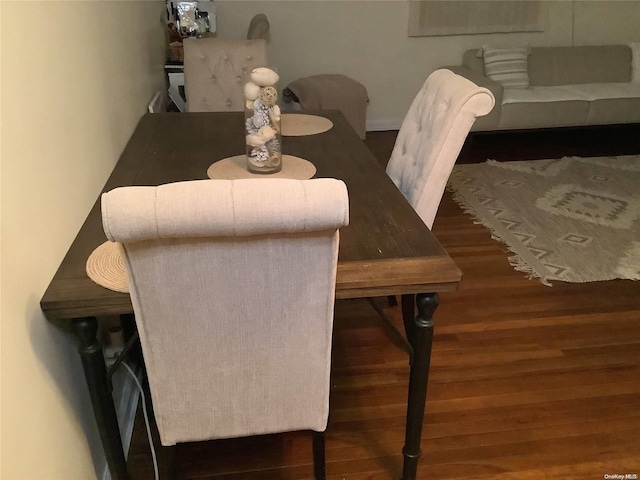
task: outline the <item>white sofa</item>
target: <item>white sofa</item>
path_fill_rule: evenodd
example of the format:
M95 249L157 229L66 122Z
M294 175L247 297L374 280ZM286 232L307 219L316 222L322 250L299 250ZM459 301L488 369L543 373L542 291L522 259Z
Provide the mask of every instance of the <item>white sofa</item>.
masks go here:
M506 86L485 74L485 62L482 48L464 52L462 66L444 67L468 78L478 85L488 88L496 97L496 105L489 115L477 119L471 131L483 131L634 123L640 123L640 44L625 45L560 47L533 47L529 49L525 67L529 86L517 88Z

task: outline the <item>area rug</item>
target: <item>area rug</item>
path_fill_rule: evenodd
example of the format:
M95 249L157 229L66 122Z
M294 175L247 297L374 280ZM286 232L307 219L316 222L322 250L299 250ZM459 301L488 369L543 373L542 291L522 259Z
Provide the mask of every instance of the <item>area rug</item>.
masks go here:
M587 282L617 279L640 280L640 155L627 156L582 158L574 157L544 160L497 162L489 159L486 163L456 165L449 181L449 187L453 192L454 198L463 209L474 216L477 222L489 228L494 238L504 243L513 254L509 260L516 270L527 273L530 278L539 278L544 285L551 285L552 281Z

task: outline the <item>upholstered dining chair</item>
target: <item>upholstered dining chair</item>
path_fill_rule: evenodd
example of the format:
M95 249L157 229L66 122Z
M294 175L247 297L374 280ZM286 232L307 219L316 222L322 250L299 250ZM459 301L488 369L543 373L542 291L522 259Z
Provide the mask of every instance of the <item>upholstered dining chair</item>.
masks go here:
M324 432L328 420L330 364L339 228L348 224L348 195L344 182L334 179L295 180L283 179L245 179L182 182L154 187L120 187L102 195L102 222L108 240L122 242L136 323L141 343L155 417L162 444L167 446L182 442L249 436L297 430L313 430L315 479L324 478Z
M254 39L259 39L261 38L266 40L270 29L270 24L266 15L262 13L254 15L251 20L248 29L246 38L251 40Z
M184 39L184 69L185 93L188 112L224 111L243 111L245 103L243 93L244 82L243 77L243 69L267 65L266 39L241 40L205 37Z
M386 171L388 175L403 194L426 225L431 229L449 177L466 138L476 118L488 114L496 102L490 90L478 86L465 78L446 69L441 69L433 72L427 79L413 101L399 131ZM372 299L368 301L388 324L393 325L384 312ZM389 302L392 306L397 304L395 297L389 297Z
M494 106L495 100L490 90L478 86L463 77L445 69L441 69L433 72L427 79L411 105L399 131L386 171L388 175L410 203L426 225L431 228L449 177L461 149L476 117L488 114Z

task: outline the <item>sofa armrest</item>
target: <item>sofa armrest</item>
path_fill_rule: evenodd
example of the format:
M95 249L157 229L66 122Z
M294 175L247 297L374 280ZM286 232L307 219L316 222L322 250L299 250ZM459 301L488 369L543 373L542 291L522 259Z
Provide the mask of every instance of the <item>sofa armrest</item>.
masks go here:
M495 105L489 114L477 118L473 126L472 131L494 130L498 128L501 111L504 87L503 85L465 66L456 65L458 66L447 66L441 68L449 69L454 73L463 76L477 85L489 89L494 96L495 100Z

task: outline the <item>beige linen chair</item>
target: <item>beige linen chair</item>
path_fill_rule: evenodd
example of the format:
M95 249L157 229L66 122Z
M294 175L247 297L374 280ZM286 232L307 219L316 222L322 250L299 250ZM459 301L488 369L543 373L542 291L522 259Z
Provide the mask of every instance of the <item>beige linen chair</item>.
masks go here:
M185 92L188 112L227 111L243 111L245 102L243 92L244 84L243 69L267 65L267 56L266 43L265 39L237 40L206 37L204 38L189 38L184 40L184 66Z
M446 69L440 69L432 73L428 78L414 100L402 124L386 170L388 175L413 207L426 225L431 229L448 179L460 151L476 117L488 114L493 108L495 101L489 89L479 87L470 81Z
M348 224L348 194L343 182L333 179L295 180L283 179L248 179L183 182L154 187L122 187L102 195L102 219L107 239L123 243L131 296L151 393L153 408L162 445L300 430L322 432L314 435L314 461L316 478L324 478L324 432L328 419L330 362L335 285L340 227Z
M495 99L488 89L479 87L463 77L445 69L441 69L433 72L427 79L411 105L398 134L386 171L388 175L410 203L426 225L431 229L449 177L462 147L476 117L488 114L495 104ZM382 310L374 301L370 300L371 304L386 321L390 322ZM392 306L397 303L395 297L390 297L389 301Z

